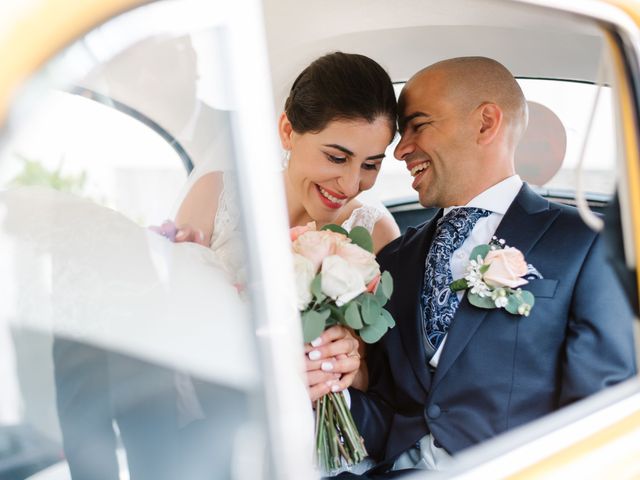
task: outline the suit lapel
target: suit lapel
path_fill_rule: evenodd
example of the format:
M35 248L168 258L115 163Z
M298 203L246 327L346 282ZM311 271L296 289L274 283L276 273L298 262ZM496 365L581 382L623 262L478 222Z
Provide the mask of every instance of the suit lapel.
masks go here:
M402 267L401 280L398 284L396 299L400 319L407 319L408 321L398 321L398 326L403 343L406 347L406 352L415 373L427 393L429 391L431 379L426 366L421 317L421 307L420 298L423 282L425 261L428 249L434 233L437 220L441 217L441 212L422 228L418 234L399 251L398 265Z
M531 190L525 183L520 192L505 215L496 232L495 236L505 240L507 245L519 249L526 256L533 247L548 229L561 211L552 205L545 199Z
M546 200L531 190L525 183L506 213L495 234L497 238L505 240L507 245L519 249L526 257L528 253L551 225L559 213L559 209L555 208ZM478 308L471 305L465 296L462 300L451 325L433 381L432 392L464 349L490 311Z

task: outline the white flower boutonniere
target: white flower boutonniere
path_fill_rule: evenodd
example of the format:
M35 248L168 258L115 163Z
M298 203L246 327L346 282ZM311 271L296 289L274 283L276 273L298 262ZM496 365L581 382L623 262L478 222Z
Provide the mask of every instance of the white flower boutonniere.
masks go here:
M531 292L519 288L529 282L523 278L528 273L528 267L523 254L518 249L506 246L505 241L494 237L490 243L478 245L472 250L467 268L465 277L453 281L450 285L450 289L454 292L468 290L468 299L471 304L477 307L486 309L503 308L511 314L529 316L535 302L535 298Z

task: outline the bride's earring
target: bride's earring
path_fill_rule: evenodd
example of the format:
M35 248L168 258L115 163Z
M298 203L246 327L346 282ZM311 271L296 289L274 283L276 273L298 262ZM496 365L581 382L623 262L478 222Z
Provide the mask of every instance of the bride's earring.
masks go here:
M285 150L282 162L283 167L285 170L288 166L290 159L291 150Z

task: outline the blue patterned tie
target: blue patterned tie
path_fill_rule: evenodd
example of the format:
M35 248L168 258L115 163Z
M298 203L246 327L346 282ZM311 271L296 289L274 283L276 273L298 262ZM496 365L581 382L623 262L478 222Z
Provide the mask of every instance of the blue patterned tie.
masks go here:
M457 295L450 290L449 285L453 281L450 264L452 253L462 245L479 219L490 215L490 211L478 208L466 207L453 209L438 221L433 239L426 259L424 280L421 301L423 313L423 331L425 335L425 342L429 358L435 353L447 332L459 303Z

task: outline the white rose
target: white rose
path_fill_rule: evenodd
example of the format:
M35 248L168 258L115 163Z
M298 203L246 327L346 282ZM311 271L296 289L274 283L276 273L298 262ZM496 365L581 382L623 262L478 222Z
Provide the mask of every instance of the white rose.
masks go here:
M364 282L367 284L380 274L380 269L375 257L375 255L352 243L343 243L336 246L336 254L348 262L352 267L356 268L363 278Z
M321 270L322 276L321 286L323 293L335 301L337 306L341 306L359 295L366 290L366 286L361 274L358 270L352 267L342 258L336 255L327 256L323 261Z
M297 293L297 302L298 310L303 311L308 306L312 299L312 295L310 287L313 279L315 276L315 268L312 262L304 256L293 253L294 266L294 270Z

